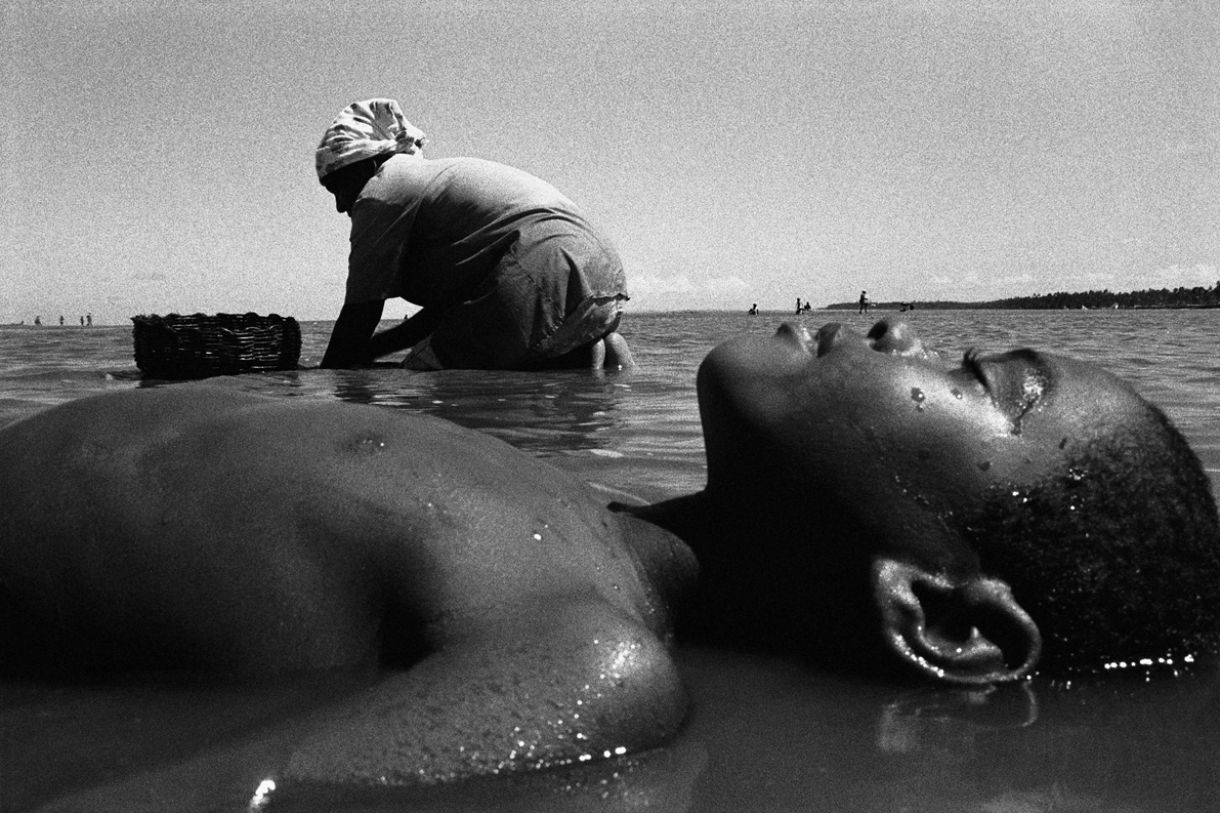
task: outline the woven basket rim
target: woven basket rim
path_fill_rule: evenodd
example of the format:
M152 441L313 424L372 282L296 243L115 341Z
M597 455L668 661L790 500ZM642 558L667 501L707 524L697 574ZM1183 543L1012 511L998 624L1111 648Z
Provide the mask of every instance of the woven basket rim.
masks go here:
M174 312L165 315L157 314L142 314L130 317L134 323L181 321L198 322L205 323L215 321L228 321L237 320L279 322L296 322L295 318L291 316L283 316L274 313L265 315L251 312L241 314L233 313L223 313L207 314L203 313L183 314Z
M144 314L132 317L136 364L146 376L172 379L199 378L217 375L296 369L301 345L299 324L292 316L284 317L277 314L262 315L251 312L243 314Z

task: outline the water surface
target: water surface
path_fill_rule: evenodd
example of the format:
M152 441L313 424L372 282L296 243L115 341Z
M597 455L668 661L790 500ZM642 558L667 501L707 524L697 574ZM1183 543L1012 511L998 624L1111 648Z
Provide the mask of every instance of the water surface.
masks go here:
M1220 678L1211 663L1152 678L1140 673L1060 685L1038 678L1022 686L986 693L876 685L832 675L795 661L686 647L678 653L694 704L687 726L671 747L565 772L418 793L299 798L272 794L273 809L396 810L989 811L1213 811L1220 793ZM652 501L700 489L706 472L693 382L699 361L717 342L744 332L772 332L785 317L813 327L834 319L865 330L874 317L816 311L799 317L712 313L630 314L623 326L641 366L627 373L414 373L387 367L361 371L306 370L225 379L219 383L283 397L356 401L404 411L429 412L489 433L590 481ZM0 684L0 800L5 810L246 810L256 788L289 753L303 713L346 690L321 679L261 690L102 684L50 688L17 683ZM1220 496L1220 365L1217 311L928 311L903 314L930 344L953 356L970 346L996 351L1024 345L1097 362L1127 379L1171 416L1198 451ZM130 327L0 327L0 425L85 394L162 384L142 381L133 364ZM304 324L302 365L315 366L321 357L331 323Z

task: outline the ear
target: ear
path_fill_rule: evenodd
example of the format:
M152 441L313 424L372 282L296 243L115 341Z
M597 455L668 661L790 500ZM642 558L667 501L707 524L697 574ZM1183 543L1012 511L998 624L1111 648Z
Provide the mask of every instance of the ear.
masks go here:
M962 579L932 573L917 565L879 557L873 563L871 575L873 592L880 614L886 644L904 663L933 680L961 685L982 685L1016 680L1028 674L1037 663L1042 648L1038 627L1014 598L1006 582L977 575Z

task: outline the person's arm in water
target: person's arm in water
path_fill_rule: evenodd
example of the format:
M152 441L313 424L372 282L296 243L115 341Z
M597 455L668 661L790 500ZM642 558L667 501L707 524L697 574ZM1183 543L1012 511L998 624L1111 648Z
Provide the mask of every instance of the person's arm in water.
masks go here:
M399 325L379 333L374 333L382 315L384 302L380 300L344 305L334 327L321 367L326 368L351 368L369 365L376 359L412 346L433 332L439 323L436 311L424 309Z
M344 304L337 320L321 364L322 368L350 368L369 365L375 357L373 353L372 338L383 311L384 301L376 300L367 302Z
M373 358L377 358L412 347L432 333L439 326L440 320L438 312L434 309L423 309L401 323L373 336L370 342Z

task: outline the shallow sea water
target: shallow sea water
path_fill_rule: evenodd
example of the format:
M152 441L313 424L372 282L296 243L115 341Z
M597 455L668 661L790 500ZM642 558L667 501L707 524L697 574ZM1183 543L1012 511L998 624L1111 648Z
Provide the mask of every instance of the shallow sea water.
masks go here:
M832 675L797 661L686 647L678 653L694 706L683 732L669 747L557 772L410 793L342 793L301 798L272 792L268 809L348 810L975 811L1212 811L1220 808L1220 671L1210 662L1173 676L1134 672L1064 685L1040 679L991 693L876 685ZM814 327L835 320L865 330L878 315L818 311L800 316L709 313L629 314L623 327L640 363L639 370L601 375L579 372L528 374L455 371L416 373L385 367L361 371L309 370L218 379L217 384L286 397L347 400L434 414L489 433L590 481L652 501L698 490L706 475L694 385L698 362L715 343L743 332L772 332L784 318ZM0 682L0 810L247 811L258 786L289 753L301 714L345 690L321 680L258 690L103 684L51 687ZM950 359L971 345L988 351L1028 345L1093 361L1128 379L1169 414L1198 451L1220 497L1220 311L1129 312L925 311L901 315ZM142 381L133 363L130 327L42 328L0 326L0 426L57 403L91 394L157 384ZM317 365L329 334L330 323L305 323L301 364Z

